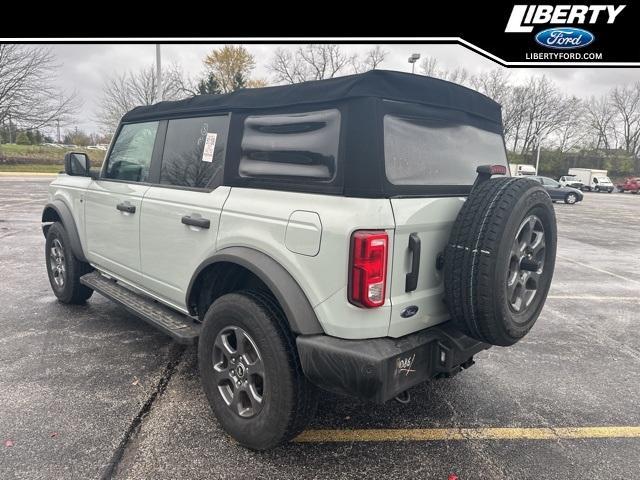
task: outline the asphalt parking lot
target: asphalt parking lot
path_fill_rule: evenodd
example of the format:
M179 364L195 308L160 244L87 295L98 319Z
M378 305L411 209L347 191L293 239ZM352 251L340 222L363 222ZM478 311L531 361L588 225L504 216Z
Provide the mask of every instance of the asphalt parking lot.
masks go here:
M389 403L380 407L324 393L317 418L298 441L266 453L253 453L237 445L223 433L211 413L199 383L194 349L184 349L96 293L85 307L59 305L47 284L40 219L49 179L1 177L0 192L0 479L115 478L123 479L190 478L424 478L445 479L454 472L461 480L564 478L632 479L640 477L640 336L638 330L640 303L640 195L586 193L584 202L573 206L555 204L559 225L558 261L550 296L535 329L512 349L493 348L476 356L477 365L455 377L413 388L411 404Z

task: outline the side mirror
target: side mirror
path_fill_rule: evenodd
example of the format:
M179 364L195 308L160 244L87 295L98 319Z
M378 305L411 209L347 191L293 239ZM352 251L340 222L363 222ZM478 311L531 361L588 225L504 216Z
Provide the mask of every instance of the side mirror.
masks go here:
M72 176L90 176L90 160L88 156L84 153L74 152L69 152L64 156L65 174Z

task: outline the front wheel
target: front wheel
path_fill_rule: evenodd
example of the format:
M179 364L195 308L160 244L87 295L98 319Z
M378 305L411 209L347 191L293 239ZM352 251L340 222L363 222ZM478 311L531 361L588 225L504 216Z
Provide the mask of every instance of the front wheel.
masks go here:
M48 227L45 246L45 252L47 271L52 290L60 302L71 304L82 304L92 295L93 290L80 283L80 277L92 270L90 265L77 259L71 251L69 237L62 223L57 222Z
M293 336L288 327L284 314L278 304L267 294L255 291L243 291L222 296L214 302L206 313L199 341L198 358L200 375L204 390L215 415L225 431L241 444L255 450L267 450L291 439L301 432L315 413L317 399L315 388L308 382L301 369Z
M575 204L577 201L577 195L574 193L570 193L566 195L565 200L564 200L566 204Z

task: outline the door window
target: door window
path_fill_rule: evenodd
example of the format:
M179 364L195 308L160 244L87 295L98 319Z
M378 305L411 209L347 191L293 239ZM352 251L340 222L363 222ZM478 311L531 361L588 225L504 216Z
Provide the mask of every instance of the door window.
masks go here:
M223 169L229 118L227 115L169 120L162 159L160 182L162 184L194 188L215 188L222 183Z
M148 178L152 155L159 122L146 122L123 125L109 155L105 177L107 178L133 182L146 182Z

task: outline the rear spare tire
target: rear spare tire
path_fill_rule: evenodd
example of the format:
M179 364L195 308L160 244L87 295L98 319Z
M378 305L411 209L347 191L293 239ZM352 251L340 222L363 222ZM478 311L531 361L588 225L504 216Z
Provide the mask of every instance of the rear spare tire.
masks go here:
M493 345L508 346L514 344L526 335L536 321L545 302L552 278L555 264L557 231L555 214L550 197L538 182L525 178L501 177L486 181L473 190L458 214L445 252L444 271L445 297L452 320L458 328L473 338Z

